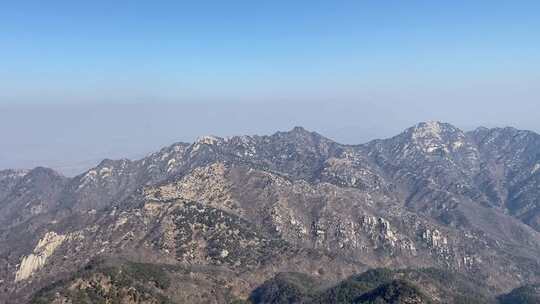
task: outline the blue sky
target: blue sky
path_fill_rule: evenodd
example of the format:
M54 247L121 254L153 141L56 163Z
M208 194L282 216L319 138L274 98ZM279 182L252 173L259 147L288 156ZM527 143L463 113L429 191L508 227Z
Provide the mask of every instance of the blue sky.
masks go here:
M20 1L2 1L0 9L0 131L0 168L13 167L51 166L72 175L106 157L137 157L176 141L190 141L201 135L267 134L301 125L344 143L360 143L373 138L390 136L419 121L432 120L446 121L468 130L478 126L513 126L540 132L540 1L162 1Z
M361 1L46 1L5 1L0 12L0 59L3 67L0 71L1 102L70 102L197 101L202 100L225 101L282 98L304 99L343 96L353 98L362 97L366 92L396 90L413 87L432 91L461 88L479 84L511 85L516 82L538 81L540 62L540 1L444 1Z

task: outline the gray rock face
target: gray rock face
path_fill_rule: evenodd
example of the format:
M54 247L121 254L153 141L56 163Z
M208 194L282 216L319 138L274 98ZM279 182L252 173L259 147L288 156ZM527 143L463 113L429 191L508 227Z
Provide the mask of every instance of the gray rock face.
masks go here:
M178 143L139 160L105 160L94 168L74 178L65 178L48 169L38 168L28 172L8 170L0 172L0 300L27 301L35 290L72 273L97 257L120 257L140 262L225 269L223 280L235 280L230 292L240 298L246 298L254 287L281 271L296 271L332 282L371 267L438 267L472 276L488 285L493 293L501 293L519 285L536 283L540 278L540 134L512 129L478 129L468 133L446 123L428 122L411 127L397 136L360 145L343 145L299 127L269 136L242 136L227 138L205 136L190 144ZM57 235L62 241L48 244Z

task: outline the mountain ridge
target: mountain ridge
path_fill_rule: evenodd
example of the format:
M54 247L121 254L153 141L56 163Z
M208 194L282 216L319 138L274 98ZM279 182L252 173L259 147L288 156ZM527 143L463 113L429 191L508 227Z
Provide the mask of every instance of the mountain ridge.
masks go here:
M214 138L224 140L228 140L246 137L269 137L281 134L292 134L296 133L313 134L319 137L324 138L342 146L362 146L374 142L387 140L400 135L423 124L431 124L435 123L447 125L464 133L469 134L479 133L482 131L488 131L488 132L509 130L533 135L534 136L540 136L538 133L532 130L519 129L511 126L501 127L492 127L492 128L481 126L474 129L475 130L464 131L450 123L438 121L427 121L423 122L420 122L410 127L403 129L403 131L396 135L390 137L384 138L373 139L363 143L358 143L344 144L328 138L315 131L311 131L301 126L295 126L287 131L278 131L269 135L235 135L223 137L210 134L204 135L199 137L194 141L190 143L186 142L177 142L159 148L157 152L151 152L141 158L134 159L130 158L113 159L105 158L99 163L106 161L127 161L134 162L143 160L161 152L179 146L189 146L194 144L205 138ZM0 179L2 178L1 173L17 172L27 172L36 168L45 168L53 170L59 175L63 175L62 173L52 168L42 165L30 169L26 168L4 168L0 169ZM91 168L70 178L79 176L88 172Z
M317 133L299 127L265 136L201 137L193 143L176 143L138 160L104 160L95 167L73 178L67 178L43 168L28 171L0 170L0 268L0 277L4 286L0 296L28 300L34 289L44 287L49 279L65 277L97 257L121 257L147 263L163 262L173 265L199 265L213 269L226 269L235 275L223 273L221 278L235 282L231 288L236 297L246 298L256 286L280 271L297 271L335 282L373 267L434 267L456 271L483 281L499 294L523 284L540 282L540 270L539 195L540 175L534 169L540 158L540 135L513 129L482 129L466 132L445 123L427 122L418 124L391 138L375 140L361 145L342 145ZM386 291L394 285L387 285L379 292Z

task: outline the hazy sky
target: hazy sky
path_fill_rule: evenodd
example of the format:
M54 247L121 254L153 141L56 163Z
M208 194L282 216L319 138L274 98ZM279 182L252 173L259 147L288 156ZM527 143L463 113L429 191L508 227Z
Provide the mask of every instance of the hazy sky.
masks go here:
M278 1L22 1L3 2L0 14L0 167L51 166L72 174L104 157L136 157L175 141L190 141L199 135L211 133L221 135L267 133L302 125L342 142L357 143L371 138L391 135L420 120L445 120L466 129L481 125L508 125L540 131L540 1Z

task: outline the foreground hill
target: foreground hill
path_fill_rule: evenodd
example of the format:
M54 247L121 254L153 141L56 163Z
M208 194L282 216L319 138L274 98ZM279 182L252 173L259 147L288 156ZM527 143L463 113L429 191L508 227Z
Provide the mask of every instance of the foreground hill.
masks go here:
M233 279L232 274L200 267L185 267L157 264L137 263L119 260L94 261L68 279L57 282L37 292L32 298L31 303L190 303L194 302L217 303L316 303L320 304L345 303L500 303L489 295L485 286L470 281L466 276L430 268L416 270L410 269L395 270L383 269L374 269L350 277L335 284L301 273L279 273L253 290L247 300L236 299L228 285ZM510 298L522 297L524 291L515 291L510 294L501 297L501 303L515 303ZM216 284L223 284L223 288L215 289Z
M137 290L136 303L148 295L152 304L163 300L190 303L224 302L254 297L254 292L277 274L295 272L330 286L372 268L410 269L422 278L422 269L437 269L473 280L482 297L492 299L522 285L539 283L540 277L540 134L512 129L478 129L468 133L446 123L430 122L417 124L394 137L361 145L343 145L299 127L269 136L244 136L228 138L205 136L190 144L178 143L139 160L105 160L96 167L74 178L66 178L49 169L39 168L28 171L0 170L0 302L17 303L29 301L37 290L78 289L82 286L106 286L120 270L122 279L135 264L162 270L174 279L174 288L160 288L147 283L153 279L131 277L120 280L131 287L110 290L123 302L125 292ZM448 300L424 288L426 283L396 276L356 295L351 301L388 301L402 293L410 296L412 303L427 301L461 303L457 300ZM110 267L94 275L87 269L103 258ZM184 296L171 294L178 289L190 291ZM84 279L75 279L73 275L82 271Z

